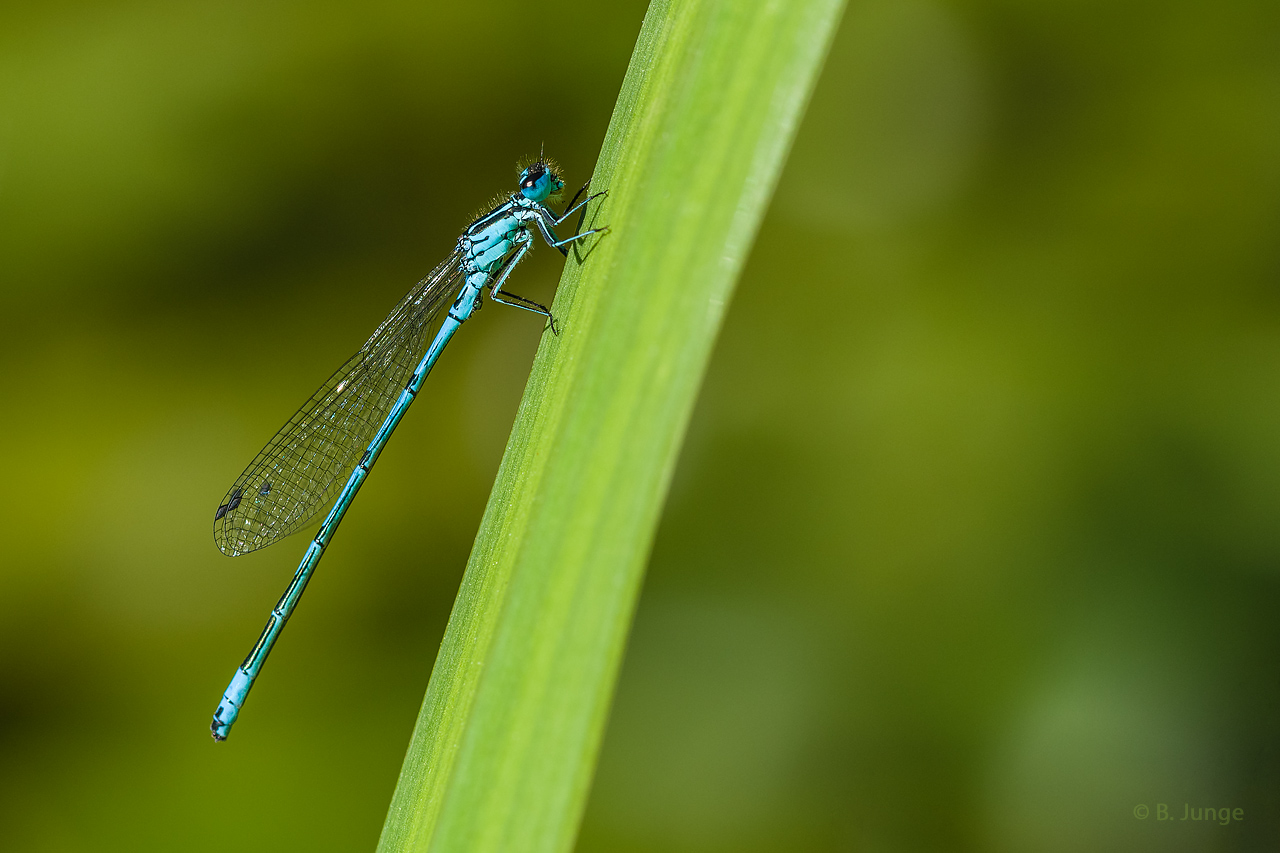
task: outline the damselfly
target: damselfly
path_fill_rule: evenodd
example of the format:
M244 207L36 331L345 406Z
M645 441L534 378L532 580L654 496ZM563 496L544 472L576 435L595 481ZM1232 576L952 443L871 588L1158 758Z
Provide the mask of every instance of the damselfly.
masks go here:
M562 191L564 184L555 167L541 158L520 172L518 192L476 220L461 235L452 254L402 299L358 352L342 365L280 429L231 487L215 514L214 538L221 552L232 557L263 548L303 528L337 496L254 648L235 673L214 715L211 727L214 740L225 740L254 682L352 500L454 332L478 308L486 289L492 300L543 315L554 334L560 333L548 307L502 289L510 273L532 248L534 230L567 257L568 244L606 229L598 227L560 240L553 229L603 193L592 194L579 203L585 185L559 216L544 204ZM427 340L437 314L447 305L449 310L427 347Z

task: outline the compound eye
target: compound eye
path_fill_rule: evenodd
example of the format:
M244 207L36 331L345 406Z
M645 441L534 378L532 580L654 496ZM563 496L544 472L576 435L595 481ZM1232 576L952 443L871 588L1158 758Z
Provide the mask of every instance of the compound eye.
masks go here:
M545 170L539 167L535 167L526 173L520 185L522 189L529 189L535 187L538 182L545 176Z

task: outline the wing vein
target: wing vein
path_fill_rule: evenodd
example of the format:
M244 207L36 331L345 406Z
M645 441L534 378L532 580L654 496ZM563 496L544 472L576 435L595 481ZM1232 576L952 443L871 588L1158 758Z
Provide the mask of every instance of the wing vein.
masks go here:
M214 518L214 541L223 553L234 556L263 548L303 528L333 501L352 468L378 429L426 348L434 318L461 285L460 254L456 251L409 291L381 323L361 348L336 370L279 430L230 487Z

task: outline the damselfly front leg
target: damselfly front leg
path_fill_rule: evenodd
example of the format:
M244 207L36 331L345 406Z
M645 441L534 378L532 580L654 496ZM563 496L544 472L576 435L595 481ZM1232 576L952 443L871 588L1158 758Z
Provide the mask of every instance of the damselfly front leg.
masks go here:
M568 256L566 245L582 238L609 230L607 226L579 233L562 241L555 233L554 227L563 223L575 212L583 208L592 201L607 195L607 191L590 195L579 203L578 199L590 184L584 184L576 194L564 214L558 216L546 206L539 207L536 222L542 236L547 243L561 252L563 256Z
M584 184L574 196L564 214L557 217L552 210L544 206L542 210L550 219L550 223L552 226L561 224L569 218L572 214L596 199L607 195L607 190L591 195L580 203L576 202L582 194L588 188L589 184Z

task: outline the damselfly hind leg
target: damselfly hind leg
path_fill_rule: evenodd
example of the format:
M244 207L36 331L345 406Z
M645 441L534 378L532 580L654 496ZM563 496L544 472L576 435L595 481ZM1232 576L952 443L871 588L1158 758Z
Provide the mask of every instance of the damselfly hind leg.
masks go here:
M518 295L501 290L496 287L490 291L490 296L494 301L533 312L547 317L551 331L558 336L559 330L556 321L549 308L541 304Z
M502 290L503 285L516 265L520 262L530 249L530 244L525 242L505 264L490 290L490 296L496 302L527 310L547 317L553 334L559 335L559 331L554 317L547 307L530 299Z

